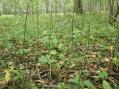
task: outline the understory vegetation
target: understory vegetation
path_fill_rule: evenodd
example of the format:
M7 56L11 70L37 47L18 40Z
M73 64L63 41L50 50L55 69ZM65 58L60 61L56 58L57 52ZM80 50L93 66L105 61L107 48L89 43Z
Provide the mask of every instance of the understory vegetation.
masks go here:
M0 89L119 89L119 31L119 27L117 23L110 25L108 22L108 15L101 13L87 13L83 15L74 15L66 13L67 14L57 14L33 16L1 16L0 19Z

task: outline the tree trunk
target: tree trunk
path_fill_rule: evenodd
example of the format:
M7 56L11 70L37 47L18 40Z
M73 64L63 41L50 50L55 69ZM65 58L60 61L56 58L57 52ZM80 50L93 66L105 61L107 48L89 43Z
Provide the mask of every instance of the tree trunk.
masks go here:
M75 4L74 2L75 6L75 11L78 15L78 13L82 14L83 12L83 5L82 0L75 0Z
M3 11L3 6L1 2L0 14L0 17L2 15Z
M110 23L112 23L116 21L117 23L117 18L119 14L119 2L114 0L109 0L110 12L109 24Z
M34 8L33 4L33 0L30 0L30 13L32 17L32 22L33 20L33 15L34 13L33 8Z
M119 3L117 1L117 9L114 17L117 18L119 14Z
M46 13L49 13L49 0L45 0L45 5Z
M18 14L17 11L17 2L18 1L14 0L14 15L16 16Z

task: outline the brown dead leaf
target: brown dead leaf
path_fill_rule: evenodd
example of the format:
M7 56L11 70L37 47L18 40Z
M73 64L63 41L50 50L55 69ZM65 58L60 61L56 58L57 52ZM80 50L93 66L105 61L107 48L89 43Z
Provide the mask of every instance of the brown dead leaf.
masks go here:
M94 86L92 89L100 89L98 88Z
M6 83L5 81L0 81L0 86L3 85L7 84Z
M100 71L108 71L108 70L107 66L106 68L100 67Z
M41 80L37 80L34 82L42 84L46 84L48 82L46 80L40 79Z
M108 58L103 59L107 62L109 62L111 60Z
M59 61L58 64L63 65L64 63L64 61Z

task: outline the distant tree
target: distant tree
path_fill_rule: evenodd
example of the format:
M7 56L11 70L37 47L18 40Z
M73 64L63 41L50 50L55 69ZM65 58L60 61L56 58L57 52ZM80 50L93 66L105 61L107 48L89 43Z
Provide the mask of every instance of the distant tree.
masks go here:
M116 19L118 17L119 13L119 1L117 1L116 4L116 10L114 16Z
M83 5L82 0L75 0L74 5L75 12L78 14L78 13L82 14L83 12Z
M14 15L17 15L17 2L18 1L14 0Z
M49 13L49 0L45 0L45 5L46 13Z
M117 18L119 14L119 1L117 0L109 0L110 12L110 14L109 23L113 23L113 22L117 21Z
M0 5L0 16L2 15L3 9L2 11L3 7L1 2Z

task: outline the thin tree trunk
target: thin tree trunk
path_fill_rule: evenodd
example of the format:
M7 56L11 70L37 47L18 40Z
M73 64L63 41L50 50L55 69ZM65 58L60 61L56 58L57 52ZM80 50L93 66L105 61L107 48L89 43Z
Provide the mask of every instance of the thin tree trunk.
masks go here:
M45 3L46 13L49 13L49 0L45 0Z
M16 0L14 0L14 14L16 17L17 13L17 4Z
M110 11L110 15L109 22L110 24L116 21L117 23L117 18L119 14L119 5L118 1L113 0L109 0ZM115 6L115 4L116 4L116 5Z
M33 12L34 14L33 9L34 6L33 5L33 0L30 0L30 7L31 11L30 11L32 18L32 22L33 20Z
M112 23L113 22L113 18L114 14L113 16L114 10L113 12L114 4L113 0L109 0L110 12L110 17L109 22Z
M82 14L83 12L83 5L82 0L75 0L75 4L74 2L75 6L75 11L78 15L78 13Z
M117 1L117 9L114 17L115 17L116 19L119 14L119 3Z

